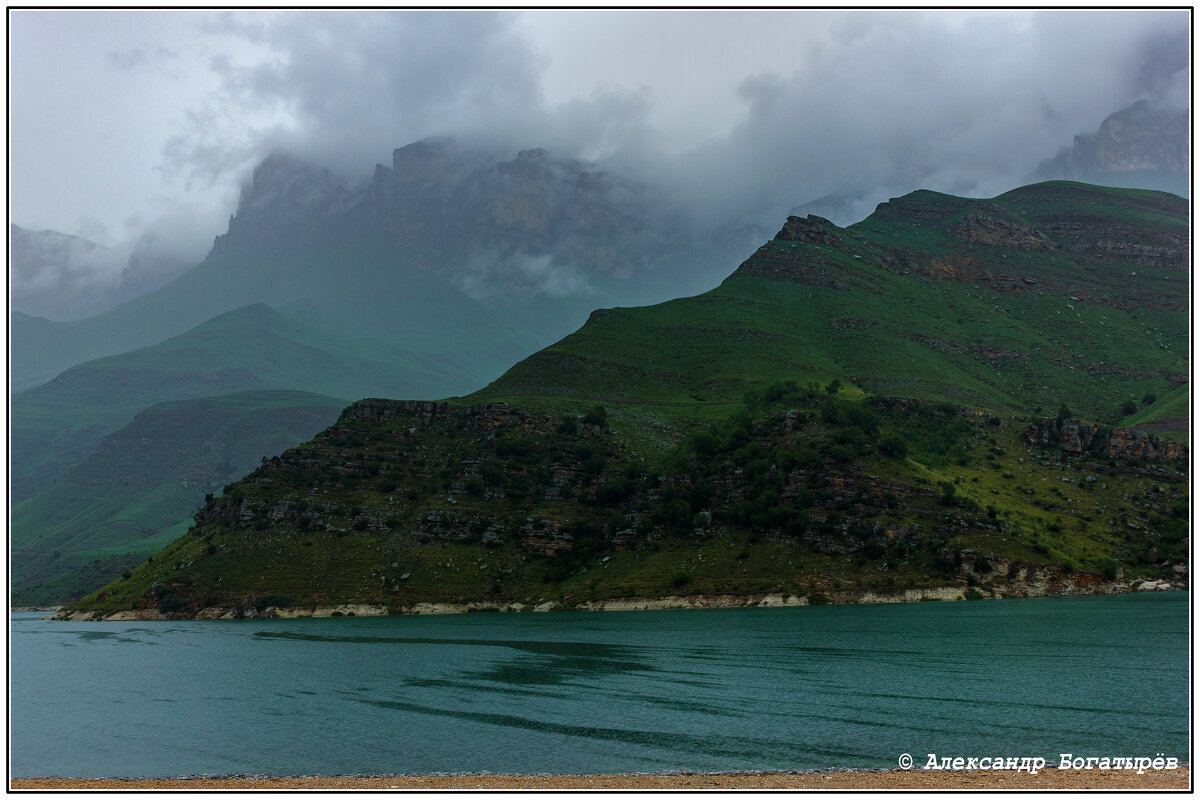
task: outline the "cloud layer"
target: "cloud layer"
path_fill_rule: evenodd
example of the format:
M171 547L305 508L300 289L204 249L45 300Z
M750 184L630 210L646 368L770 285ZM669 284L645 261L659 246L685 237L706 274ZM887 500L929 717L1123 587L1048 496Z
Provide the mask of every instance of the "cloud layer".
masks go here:
M126 85L132 93L156 75L173 113L155 122L159 147L111 150L130 175L156 165L159 185L137 202L120 197L129 238L151 228L158 245L199 258L234 206L238 187L256 162L279 147L331 169L349 183L368 179L375 162L389 163L392 149L425 137L447 135L511 158L520 148L545 147L558 157L578 157L658 187L698 226L751 222L775 227L789 208L836 192L855 197L862 215L881 200L919 188L988 196L1021 184L1038 164L1109 114L1142 98L1178 107L1190 102L1188 11L621 12L353 11L232 12L170 18L172 34L155 38L155 12L127 13L119 44L72 47L65 39L48 58L44 38L90 35L78 16L26 15L26 45L15 52L13 128L22 149L53 148L52 136L23 136L23 115L37 115L34 95L19 88L47 71L70 70L73 91L87 91L88 69L102 73L93 92ZM22 197L61 190L49 149L13 186L15 222L51 227L54 221L21 219ZM126 142L118 110L88 104L74 125L112 128L110 139ZM76 182L97 181L84 162L73 162ZM71 60L90 46L97 54L91 68ZM59 106L57 125L73 124Z
M643 54L645 80L635 85L606 85L604 63L577 77L576 94L551 102L542 86L564 84L553 59L511 12L330 12L286 14L250 27L229 18L220 31L267 47L275 57L250 67L223 66L223 93L249 108L285 110L292 123L247 138L248 149L286 146L351 178L365 175L395 147L426 136L449 135L509 151L541 145L560 155L582 157L666 185L707 224L733 216L770 224L781 210L837 191L876 199L922 187L967 194L993 194L1017 185L1044 159L1111 113L1143 97L1178 105L1188 99L1188 22L1186 12L847 12L814 16L801 47L774 62L787 67L739 76L732 61L727 68L732 92L716 84L707 103L697 103L684 122L701 135L682 147L656 125L656 107L669 103L672 90L704 98L698 87L657 84L656 73L677 74L680 58L698 63L707 56L672 36L671 15L615 14L603 28L614 61L620 58L622 34L651 23L662 25L660 66ZM720 17L697 12L696 19L719 29ZM754 41L728 39L727 48L754 48ZM202 165L208 151L200 146L191 152ZM804 24L806 11L782 18Z

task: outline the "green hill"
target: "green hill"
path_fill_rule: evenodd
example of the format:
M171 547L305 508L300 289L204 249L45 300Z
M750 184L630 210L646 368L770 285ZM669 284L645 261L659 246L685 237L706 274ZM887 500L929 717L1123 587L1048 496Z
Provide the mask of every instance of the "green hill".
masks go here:
M1166 438L1185 443L1189 441L1190 421L1190 384L1185 384L1170 391L1161 397L1151 394L1145 395L1142 399L1142 406L1124 419L1123 424L1153 431ZM1131 398L1128 402L1137 406L1137 401Z
M185 333L149 347L92 361L67 370L49 383L13 396L11 403L13 468L9 479L14 495L21 500L44 488L66 466L89 454L103 437L131 421L139 411L159 402L256 389L300 389L340 397L379 393L435 396L467 378L439 364L419 361L393 346L341 336L259 304L224 313Z
M14 505L11 512L11 545L14 603L39 604L85 593L166 545L186 529L189 516L203 498L256 466L264 453L277 453L306 439L335 420L345 401L306 392L266 390L160 403L139 413L132 422L104 439L96 450L73 465L61 481L49 490ZM51 584L34 589L47 578Z
M699 296L648 307L598 310L580 330L523 361L475 397L482 399L571 396L684 401L738 399L748 386L786 379L848 382L874 393L942 400L997 410L1052 409L1066 401L1090 418L1116 419L1125 397L1167 392L1187 376L1187 204L1175 196L1056 183L1028 187L985 202L921 191L884 205L864 222L843 230L819 218L791 219L777 238L762 247L718 288Z
M1172 567L1186 557L1187 476L1183 447L1119 427L1128 396L1167 395L1187 376L1187 203L1168 195L1051 182L980 201L922 192L891 201L862 223L843 230L819 218L793 218L716 290L650 307L599 310L579 331L516 365L483 391L449 404L360 401L317 438L268 462L196 513L196 526L154 558L65 612L212 615L364 604L399 612L426 601L502 606L690 595L747 597L773 593L826 601L915 590L962 596L1107 591L1143 579L1179 579Z

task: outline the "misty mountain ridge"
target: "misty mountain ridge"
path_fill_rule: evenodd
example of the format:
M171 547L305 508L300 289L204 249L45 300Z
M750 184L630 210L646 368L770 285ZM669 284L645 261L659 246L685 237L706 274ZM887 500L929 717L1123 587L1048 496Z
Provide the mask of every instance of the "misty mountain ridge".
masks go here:
M100 312L159 287L192 265L154 246L151 238L145 238L126 260L119 273L114 272L123 255L87 239L52 230L32 231L10 223L10 310L58 321L80 319Z
M573 159L559 158L540 148L522 150L512 159L460 145L450 137L419 141L394 150L391 167L377 164L370 182L358 188L347 187L328 171L284 152L273 153L256 167L225 233L214 241L214 252L247 243L293 246L334 236L353 237L376 234L405 251L410 264L442 274L478 298L500 295L640 294L634 280L657 270L671 273L654 276L659 287L720 279L716 258L704 256L681 211L675 211L654 187L622 179ZM704 253L716 245L722 260L744 256L745 238L732 230L711 232L702 243ZM686 270L681 264L681 250L702 259Z
M441 139L418 142L395 150L392 168L378 166L369 183L350 187L325 169L282 152L261 161L244 189L236 212L204 262L159 289L95 316L65 324L48 324L14 316L13 385L20 391L83 361L147 346L242 305L265 302L281 311L305 313L329 304L330 296L347 296L339 324L364 325L349 295L373 295L370 306L389 282L444 283L437 293L453 307L483 303L467 316L516 315L522 320L525 353L572 330L591 309L600 305L652 302L710 287L720 280L727 265L750 253L765 234L751 225L695 234L647 187L586 170L580 162L553 158L540 149L522 151L509 161ZM371 334L403 339L415 326L388 323ZM316 251L328 255L337 268L322 267ZM415 301L408 309L428 313L429 302ZM447 315L426 321L436 328Z
M1072 146L1062 148L1055 157L1043 160L1025 179L1026 183L1065 179L1098 185L1164 191L1186 197L1190 195L1190 162L1189 111L1140 100L1128 107L1115 112L1104 119L1097 130L1076 135ZM847 186L815 199L795 206L787 212L790 216L818 215L843 227L864 219L877 204L871 201L877 195L871 187Z
M1103 120L1098 130L1077 135L1072 146L1061 150L1056 156L1041 163L1031 176L1032 180L1070 179L1103 185L1156 189L1187 197L1190 192L1190 114L1188 110L1161 107L1140 99L1129 107L1113 113Z
M541 293L559 298L612 293L614 302L646 303L703 290L722 279L722 265L745 257L770 231L732 215L725 224L697 231L685 210L654 185L537 148L507 154L466 145L445 137L420 140L394 150L391 166L377 164L372 176L347 179L281 150L266 156L249 177L226 232L214 237L213 254L238 242L294 246L340 236L382 232L406 251L409 262L442 274L472 297L499 304ZM48 231L31 240L31 232L12 227L12 310L56 320L81 319L156 289L188 268L163 240L165 233L143 235L117 277L112 262L124 257L79 238ZM1143 100L1108 116L1096 132L1078 134L1074 144L1032 170L1028 181L1063 179L1189 194L1188 112L1161 108ZM872 187L848 186L789 208L788 215L817 214L845 226L866 216L880 198ZM681 248L693 255L691 268L677 268ZM750 228L752 236L738 236L740 228Z

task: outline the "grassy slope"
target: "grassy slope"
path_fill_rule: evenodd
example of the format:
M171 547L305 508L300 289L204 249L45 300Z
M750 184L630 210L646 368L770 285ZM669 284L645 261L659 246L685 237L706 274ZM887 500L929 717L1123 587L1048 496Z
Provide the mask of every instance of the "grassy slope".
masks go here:
M257 465L262 457L274 455L307 439L334 420L345 401L307 392L268 390L162 403L143 411L128 425L106 439L96 451L70 468L63 480L45 492L14 505L11 518L14 588L17 601L44 602L55 598L54 591L29 592L40 581L57 574L53 585L70 588L77 597L97 584L74 586L85 573L89 581L106 571L90 565L97 559L127 556L139 561L181 535L193 510L207 492L213 492ZM128 565L129 558L116 558L109 567L109 579Z
M1110 420L1128 395L1171 390L1170 374L1187 372L1186 275L1141 267L1155 279L1128 285L1129 265L1072 254L1067 234L1056 252L1038 253L952 240L947 232L971 211L1003 206L920 191L890 205L860 224L839 232L836 246L772 240L719 287L702 295L643 308L620 308L597 312L582 329L514 366L498 381L472 397L483 399L567 396L672 401L737 399L748 385L785 379L852 382L877 393L945 400L999 410L1054 408L1066 401L1086 417ZM1157 216L1145 208L1144 193L1133 193L1124 217L1115 204L1092 205L1098 198L1089 187L1052 184L1038 192L1013 192L997 201L1014 209L1029 205L1025 219L1085 220L1137 225L1145 214L1173 229L1187 218L1171 205ZM1016 283L1015 291L1005 281L946 280L946 268L980 269L980 264ZM1116 290L1161 307L1113 308L1106 300ZM941 217L917 226L908 220L936 214ZM1062 215L1062 209L1083 207L1089 214ZM1114 190L1095 190L1103 200Z
M1190 414L1190 385L1186 384L1169 392L1165 395L1157 398L1155 402L1125 418L1124 423L1130 425L1135 425L1163 421L1188 421Z
M1146 407L1125 418L1124 425L1139 426L1152 431L1161 437L1187 444L1190 439L1190 384L1185 384L1173 390Z

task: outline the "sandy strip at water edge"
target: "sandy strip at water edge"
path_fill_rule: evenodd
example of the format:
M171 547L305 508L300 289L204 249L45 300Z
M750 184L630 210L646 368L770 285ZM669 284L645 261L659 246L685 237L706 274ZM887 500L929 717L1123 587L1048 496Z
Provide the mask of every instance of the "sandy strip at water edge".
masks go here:
M224 789L269 790L437 790L470 789L518 790L585 789L634 790L776 789L781 790L911 789L918 790L987 789L1031 790L1035 789L1190 790L1190 768L1182 767L1174 770L1149 771L1139 776L1135 770L1070 770L1046 769L1035 774L1003 770L949 771L845 771L822 773L779 773L552 775L496 775L365 777L251 777L146 779L100 779L44 778L15 779L10 782L10 790L130 790L165 789L198 791Z

